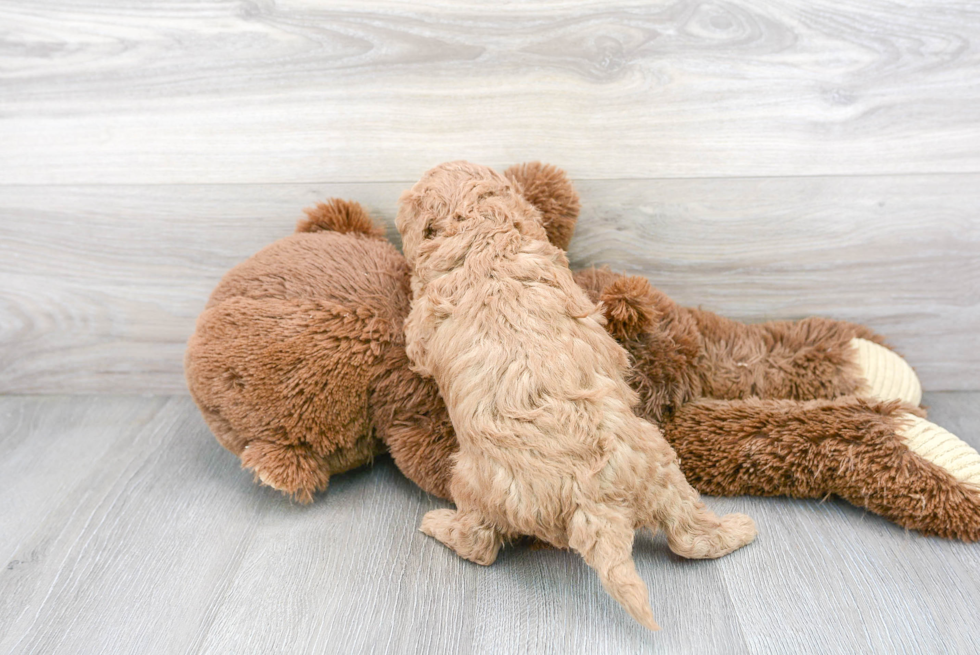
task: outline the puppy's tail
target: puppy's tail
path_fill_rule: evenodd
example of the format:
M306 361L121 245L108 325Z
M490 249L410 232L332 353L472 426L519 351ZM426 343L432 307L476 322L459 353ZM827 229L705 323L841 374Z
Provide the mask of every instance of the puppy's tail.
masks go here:
M651 630L659 630L648 601L648 593L644 583L637 573L632 557L634 533L633 527L623 516L613 514L604 508L598 508L596 512L587 512L580 508L571 519L568 532L569 546L581 555L588 565L595 569L606 591L618 602L641 624Z
M297 223L296 232L317 232L330 231L342 233L362 234L374 238L385 239L385 231L375 224L363 206L356 202L332 198L311 208L305 209L307 219L302 219Z

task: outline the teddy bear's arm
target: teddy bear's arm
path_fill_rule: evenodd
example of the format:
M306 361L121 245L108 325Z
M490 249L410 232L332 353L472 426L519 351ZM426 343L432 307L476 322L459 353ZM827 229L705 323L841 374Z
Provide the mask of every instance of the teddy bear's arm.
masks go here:
M647 279L639 276L618 276L601 291L600 300L607 323L607 329L617 340L624 342L639 338L641 334L652 329L661 314L657 307L658 299L655 291Z

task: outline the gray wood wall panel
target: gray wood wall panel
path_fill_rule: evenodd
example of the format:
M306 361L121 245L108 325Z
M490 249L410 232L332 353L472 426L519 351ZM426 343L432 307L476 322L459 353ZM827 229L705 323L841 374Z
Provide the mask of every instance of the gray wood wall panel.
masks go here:
M980 172L980 12L971 0L899 3L779 0L709 3L687 0L512 3L503 10L475 3L314 2L309 0L198 3L23 0L0 5L0 23L11 37L1 55L0 179L6 184L287 182L409 180L439 160L465 158L498 166L517 159L542 158L562 163L577 178L621 178Z
M705 499L717 512L745 511L758 522L760 538L743 550L715 561L685 561L670 554L662 538L639 534L634 555L663 631L646 633L606 596L594 574L573 554L513 545L490 568L469 564L416 530L423 512L441 505L402 477L388 459L331 480L330 489L304 508L253 482L234 457L215 442L189 397L151 398L105 396L78 397L0 397L0 643L2 653L498 653L731 653L978 652L980 635L974 612L980 600L980 550L974 545L918 536L837 500L817 501L751 498ZM980 448L980 393L926 394L932 418Z
M928 390L980 389L980 175L760 178L578 182L584 208L570 253L573 266L603 265L645 276L680 301L750 321L824 315L866 323L888 336L917 368ZM182 356L184 345L211 289L228 269L272 241L291 233L303 207L332 195L361 200L398 238L392 226L397 198L407 183L270 185L3 187L0 203L0 392L183 392Z

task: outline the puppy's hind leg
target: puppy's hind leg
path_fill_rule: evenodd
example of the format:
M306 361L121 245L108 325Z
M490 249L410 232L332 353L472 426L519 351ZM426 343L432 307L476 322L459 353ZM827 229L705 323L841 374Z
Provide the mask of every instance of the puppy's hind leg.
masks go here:
M580 509L574 513L568 528L568 545L580 554L589 566L596 570L606 591L630 613L641 624L651 630L659 630L648 601L648 593L644 583L636 571L632 556L632 550L635 531L624 516L614 514L604 508L598 508L591 513Z
M487 525L476 513L449 509L440 509L427 512L421 522L420 531L438 540L464 558L481 565L491 565L495 560L503 541L499 532L491 526Z
M707 559L721 557L753 541L757 534L753 520L746 515L734 513L719 517L708 509L699 499L697 492L691 487L676 464L670 464L661 481L662 486L651 488L651 493L655 494L651 527L661 527L665 532L670 550L683 557L693 559Z

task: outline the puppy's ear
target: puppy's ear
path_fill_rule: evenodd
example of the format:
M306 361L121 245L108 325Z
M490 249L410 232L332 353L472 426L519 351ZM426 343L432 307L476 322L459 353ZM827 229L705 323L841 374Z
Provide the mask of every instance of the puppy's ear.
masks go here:
M520 193L541 212L543 219L543 226L551 243L564 251L568 249L580 211L579 197L564 171L554 166L537 162L532 162L512 166L503 173L511 182L517 186Z
M635 276L618 276L606 286L599 295L607 322L607 329L613 337L620 341L625 341L636 338L649 329L661 315L656 307L656 293L646 278Z
M315 232L332 231L340 233L348 233L361 234L374 238L385 239L385 231L374 223L364 207L357 202L332 198L325 203L319 203L314 207L303 210L308 217L297 222L296 232Z

